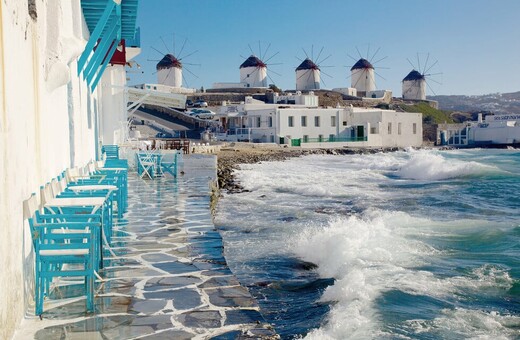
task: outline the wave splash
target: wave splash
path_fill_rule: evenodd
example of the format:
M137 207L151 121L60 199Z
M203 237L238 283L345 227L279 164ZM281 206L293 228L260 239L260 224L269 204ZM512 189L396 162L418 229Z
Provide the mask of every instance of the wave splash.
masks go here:
M440 255L440 251L410 236L417 234L417 226L428 228L427 220L412 217L404 213L371 210L362 216L338 217L331 220L329 224L308 230L302 234L294 246L294 252L304 260L318 265L317 271L322 278L332 277L337 281L326 289L321 298L321 302L333 302L326 324L319 328L311 331L306 338L313 339L375 338L385 334L375 301L386 292L396 290L412 295L422 295L445 300L453 299L472 291L476 293L493 287L500 290L508 290L514 283L506 269L485 265L472 271L469 275L439 278L429 271L416 269L428 263L431 257Z
M438 153L433 151L421 150L423 151L410 151L410 159L397 170L397 175L402 178L420 180L441 180L474 176L480 176L493 171L499 171L494 167L473 161L466 161L451 159L447 159Z

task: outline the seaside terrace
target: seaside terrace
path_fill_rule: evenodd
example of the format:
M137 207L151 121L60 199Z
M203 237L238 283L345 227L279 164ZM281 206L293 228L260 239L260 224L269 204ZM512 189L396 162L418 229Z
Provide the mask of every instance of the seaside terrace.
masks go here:
M230 271L223 256L222 241L212 222L210 207L211 187L216 178L216 159L214 155L192 154L193 148L184 141L182 154L165 143L128 143L127 113L136 106L129 105L126 90L126 68L140 51L140 35L136 23L138 0L73 0L44 2L28 1L0 2L0 188L0 222L4 237L0 238L1 275L0 282L0 339L37 339L168 339L260 337L277 336L263 319L256 302Z

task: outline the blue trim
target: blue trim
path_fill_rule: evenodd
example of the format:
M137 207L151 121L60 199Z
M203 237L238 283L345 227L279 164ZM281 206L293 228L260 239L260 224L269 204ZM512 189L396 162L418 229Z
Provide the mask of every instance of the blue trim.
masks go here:
M115 37L115 32L118 27L118 23L115 17L110 24L109 29L109 34L105 35L102 40L99 41L95 50L83 72L84 77L88 83L97 69L104 59L111 45L110 45Z
M133 47L140 47L140 31L135 26L137 14L138 0L121 0L121 4L117 4L114 0L81 0L81 4L84 16L87 26L91 32L91 35L84 51L78 61L78 76L82 75L92 92L95 89L102 75L113 55L122 38L131 42Z
M79 76L85 65L85 64L90 53L96 44L102 33L116 3L110 0L97 23L94 30L91 35L87 44L84 51L80 57L78 61L78 74Z
M99 69L97 74L96 77L93 82L90 86L92 91L95 89L103 73L107 66L109 61L110 61L111 57L110 58L107 56L100 69ZM114 43L111 48L108 54L108 55L112 56L119 43L114 41Z

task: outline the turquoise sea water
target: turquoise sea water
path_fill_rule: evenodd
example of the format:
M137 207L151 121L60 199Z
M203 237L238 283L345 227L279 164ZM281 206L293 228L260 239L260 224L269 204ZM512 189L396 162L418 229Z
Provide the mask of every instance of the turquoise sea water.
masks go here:
M336 339L376 338L381 339L454 339L469 338L518 339L520 333L520 150L479 150L451 151L417 150L369 155L316 155L276 162L242 166L236 176L249 192L227 195L219 202L216 224L222 231L228 263L233 271L258 299L264 315L283 338Z

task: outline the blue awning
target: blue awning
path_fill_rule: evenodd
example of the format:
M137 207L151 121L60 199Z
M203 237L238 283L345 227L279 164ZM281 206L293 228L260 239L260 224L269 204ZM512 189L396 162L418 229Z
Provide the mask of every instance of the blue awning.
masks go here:
M129 47L139 47L139 31L136 27L138 0L81 0L81 5L86 23L91 35L83 53L78 60L78 75L82 74L89 87L94 90L117 47L123 38Z

